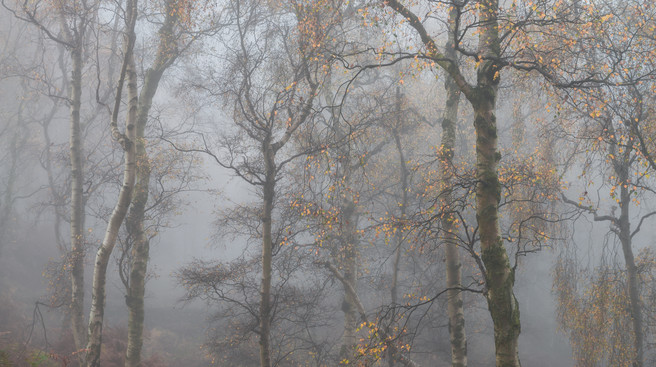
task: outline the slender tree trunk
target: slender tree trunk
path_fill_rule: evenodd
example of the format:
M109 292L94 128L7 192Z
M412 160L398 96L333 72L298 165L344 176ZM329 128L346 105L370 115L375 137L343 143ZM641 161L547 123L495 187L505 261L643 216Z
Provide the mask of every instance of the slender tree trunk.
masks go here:
M70 106L71 115L70 120L70 137L71 185L71 218L70 223L71 245L70 261L71 271L71 299L70 310L73 336L76 350L82 350L86 344L86 335L84 321L84 269L85 247L84 231L85 211L85 200L83 196L83 171L80 117L82 72L82 45L71 50L72 66Z
M143 342L144 304L145 284L149 254L149 239L144 230L144 223L145 209L148 199L151 168L148 156L145 147L144 134L149 108L143 109L143 99L140 99L136 136L136 181L129 214L126 220L126 226L128 234L132 241L129 286L126 297L126 304L128 308L128 336L125 367L136 367L141 365L141 353ZM148 87L148 78L144 87Z
M626 184L629 180L628 162L632 149L626 148L622 165L615 163L615 170L618 175L620 183L620 198L621 212L619 220L619 237L621 244L627 273L628 287L627 291L630 302L630 309L634 334L634 339L635 359L633 365L635 367L642 367L644 364L644 353L643 349L644 339L644 334L642 316L642 309L640 303L640 294L638 276L632 246L629 212L631 201L629 189Z
M630 225L628 215L629 211L630 199L628 189L622 185L621 191L622 213L620 219L620 238L627 272L628 284L628 290L634 335L635 360L633 364L634 367L642 367L644 364L644 352L643 350L644 336L642 316L642 309L640 303L639 286L637 269L632 248L632 243L630 233Z
M509 367L520 366L518 351L518 338L521 330L518 304L513 292L514 280L514 272L510 265L507 253L499 233L498 206L500 198L500 186L497 173L497 164L500 157L497 148L496 124L494 110L496 87L479 87L478 91L481 95L481 100L475 104L475 126L477 134L477 178L478 182L476 199L477 207L476 213L481 238L482 258L486 271L487 298L489 310L494 324L496 355L496 363L498 367Z
M446 74L445 87L447 95L446 104L442 121L442 132L440 166L440 170L442 174L442 184L441 191L443 191L441 206L446 213L441 219L441 224L444 235L446 266L447 300L447 311L449 319L449 327L452 362L453 367L467 367L467 345L462 292L458 289L462 287L461 276L461 265L457 243L457 228L455 224L455 218L449 209L453 199L451 188L452 184L452 174L460 95L460 91L451 77ZM445 47L445 55L455 63L457 59L453 45L457 36L455 32L455 18L457 14L457 9L453 7L449 15L449 38Z
M263 208L262 219L263 227L262 260L261 297L259 317L260 315L260 357L261 367L271 367L270 337L271 317L271 304L272 260L272 249L273 245L272 234L272 218L275 190L276 177L275 154L270 144L269 139L266 139L262 147L265 164L265 181L263 189Z
M51 141L48 129L50 123L53 119L57 111L57 104L53 104L51 111L42 123L43 136L45 149L42 165L46 172L48 181L48 187L53 197L54 217L53 229L56 245L61 255L68 255L68 245L61 233L61 226L65 219L65 214L60 206L63 200L62 196L57 191L54 175L52 168L52 162ZM65 291L66 293L60 296L68 298L67 304L67 308L64 312L60 334L60 338L65 337L69 331L73 330L72 325L72 318L70 304L68 304L72 298L71 288L67 286ZM59 58L63 62L64 51L63 47ZM62 70L65 73L64 67ZM74 345L75 349L78 346Z
M102 333L106 295L106 276L107 268L118 234L121 225L126 216L131 199L136 176L135 150L136 132L135 119L136 121L138 99L136 74L134 60L130 52L125 55L129 58L127 67L128 113L126 121L125 137L120 140L125 152L125 161L123 182L116 205L111 215L103 241L96 255L92 289L92 301L89 319L86 367L99 367L102 338Z
M477 85L473 93L468 97L474 109L474 122L476 134L477 180L476 203L476 215L479 226L483 261L486 271L486 279L488 307L494 324L496 363L497 367L516 367L521 365L518 353L518 338L521 331L519 307L513 291L514 281L514 271L511 266L500 232L498 210L501 189L498 176L497 166L500 156L497 147L497 126L495 112L498 86L500 79L500 68L496 61L500 54L500 46L497 17L498 9L498 0L482 0L479 13L482 26L479 38L479 54L485 59L480 62L477 72Z
M357 297L358 247L358 237L356 232L358 219L357 205L347 191L350 186L353 168L351 164L349 151L345 150L339 152L338 166L344 171L338 176L342 177L341 187L343 191L338 202L340 213L340 225L336 236L337 246L331 254L334 260L342 268L344 278L351 288L351 293L344 283L344 296L341 308L344 315L344 331L339 356L339 360L349 360L353 359L357 341L356 335L358 326L357 309ZM342 139L349 139L340 128L338 113L333 110L334 128Z
M392 313L392 320L396 320L397 314L395 306L398 305L398 281L400 270L400 265L402 256L404 237L403 224L397 225L397 228L394 237L394 243L396 247L395 252L393 265L392 282L390 289L391 297L391 303L393 308ZM402 189L401 214L400 218L402 222L405 218L407 202L407 172L405 169L405 164L403 155L401 150L399 150L402 168ZM388 365L391 367L395 366L396 357L393 353L393 349L388 349ZM395 137L398 145L400 143L398 137Z
M396 110L397 116L396 127L393 131L394 140L399 156L399 165L401 188L400 217L401 221L405 220L406 210L408 203L408 171L399 134L397 129L401 127L402 120L401 115L401 100L400 87L396 87ZM398 298L398 280L400 263L402 251L403 237L403 226L399 225L395 234L395 242L396 248L393 266L392 283L390 290L391 296L391 300L393 305L397 304Z
M357 344L356 332L358 324L356 299L357 291L357 260L358 256L357 249L357 239L356 230L358 218L356 211L356 205L350 200L345 200L342 205L342 216L341 236L342 246L338 255L341 259L342 266L345 280L351 285L353 292L349 292L345 287L344 292L344 299L342 305L342 310L344 314L344 333L342 347L340 353L340 359L352 359L354 354L356 344ZM345 173L348 181L350 173ZM345 165L349 164L348 160Z
M403 246L404 234L403 227L403 223L406 218L406 209L408 205L408 185L409 171L407 167L399 132L398 129L402 128L402 100L399 86L396 87L396 126L392 131L396 147L398 152L401 189L400 214L399 217L401 224L397 225L394 235L394 243L396 247L393 265L392 282L390 289L392 305L394 306L398 304L398 282ZM388 366L393 367L396 360L390 348L389 351ZM392 310L392 319L396 320L396 309Z
M58 104L54 102L51 110L41 123L45 148L43 152L42 166L46 172L48 183L48 187L52 196L54 213L54 218L53 229L55 242L60 255L65 256L69 253L67 241L62 236L61 230L62 222L65 221L66 215L62 210L61 204L63 201L62 195L57 190L52 165L52 160L51 141L49 133L49 126L58 110ZM70 303L72 297L70 282L65 289L65 294L61 295L57 295L57 297L64 297L69 300L66 302L67 308L63 313L60 334L60 338L66 337L67 333L73 330L72 317ZM64 64L64 58L66 54L65 48L60 45L58 61L63 75L67 74ZM61 90L66 90L69 80L66 78L62 78L62 83ZM74 338L74 348L78 349ZM83 329L83 336L86 336Z
M518 354L517 343L520 332L519 307L513 292L514 280L514 272L510 265L509 259L500 235L498 213L498 205L500 198L500 185L497 172L497 165L500 155L497 150L496 118L494 111L494 107L496 96L496 82L494 86L477 87L480 99L475 105L475 127L477 135L477 195L476 199L477 207L476 213L481 239L482 259L486 269L487 301L494 325L495 334L496 362L498 367L520 366Z
M159 32L160 37L157 57L152 67L147 70L139 100L136 125L136 181L129 214L125 224L129 235L133 240L130 269L129 287L127 291L126 302L129 311L128 320L128 338L126 352L126 367L137 367L141 365L141 354L143 342L145 282L149 257L149 239L144 230L145 209L148 201L151 168L144 138L150 109L161 78L164 72L177 56L177 50L172 29L179 19L174 8L175 0L167 0L167 15L164 23Z
M510 265L507 253L499 233L498 210L498 205L500 197L500 186L497 174L497 165L499 157L497 146L496 126L493 103L488 100L476 106L475 113L475 120L477 135L477 177L478 181L477 190L477 217L481 237L482 259L486 269L487 301L494 325L495 334L496 362L498 367L520 366L518 354L518 338L521 330L518 304L513 292L514 280L514 272ZM494 99L492 88L486 88L482 92L487 94L488 98Z
M149 257L149 239L144 230L144 222L145 206L148 200L148 192L151 168L145 148L143 136L144 131L143 126L137 126L137 181L129 215L126 222L128 233L132 241L129 286L126 297L126 304L128 308L128 337L125 367L137 367L141 365L141 352L143 344L144 306L145 283L147 272L147 265Z

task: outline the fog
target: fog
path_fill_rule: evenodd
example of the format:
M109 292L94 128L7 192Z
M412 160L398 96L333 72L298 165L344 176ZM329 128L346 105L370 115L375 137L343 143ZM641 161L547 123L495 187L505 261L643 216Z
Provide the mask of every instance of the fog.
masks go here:
M653 328L656 317L656 189L655 96L656 86L656 7L649 0L534 1L371 1L311 0L298 1L96 0L32 1L3 0L0 9L0 366L162 367L167 366L514 366L639 367L656 365Z

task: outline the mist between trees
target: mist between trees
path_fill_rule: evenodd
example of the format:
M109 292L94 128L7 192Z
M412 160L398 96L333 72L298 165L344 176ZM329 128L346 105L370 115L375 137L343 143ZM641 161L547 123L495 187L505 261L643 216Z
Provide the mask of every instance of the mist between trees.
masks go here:
M250 0L0 0L0 366L402 366L516 366L639 367L656 365L656 253L654 249L656 144L656 5L648 0L446 0L442 1Z

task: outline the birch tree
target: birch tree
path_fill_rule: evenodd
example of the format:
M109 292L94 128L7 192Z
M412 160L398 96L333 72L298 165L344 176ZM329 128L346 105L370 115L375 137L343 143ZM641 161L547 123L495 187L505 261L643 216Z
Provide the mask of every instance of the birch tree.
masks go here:
M273 251L278 246L272 233L278 181L282 180L284 167L297 157L303 154L287 149L289 142L304 131L311 130L311 122L314 115L315 100L323 81L324 73L322 66L328 63L327 57L322 50L328 34L326 30L334 20L332 13L320 20L328 2L294 2L283 5L266 4L258 1L237 1L228 3L227 8L234 25L226 34L230 36L222 41L227 56L222 56L222 61L228 65L224 75L228 76L217 85L202 85L214 95L220 95L225 106L230 106L233 112L231 118L234 127L225 128L236 135L225 134L219 139L221 146L218 151L213 151L203 136L200 149L177 148L182 150L203 152L208 154L221 166L228 169L255 189L260 200L259 209L261 252L261 265L260 302L258 311L260 362L262 367L271 367L272 275Z
M71 277L71 295L70 310L74 340L77 350L83 349L86 342L86 334L84 330L84 268L85 246L84 224L85 218L85 199L83 189L84 174L83 169L80 112L82 97L82 72L85 61L83 55L90 27L97 11L97 2L82 0L71 3L63 2L55 4L48 4L41 2L10 2L3 0L1 4L16 17L34 25L50 40L66 48L71 59L71 71L68 102L70 106L69 147L72 180L71 191L70 237L71 243L70 257ZM59 26L52 26L53 22Z
M447 214L442 216L441 223L444 232L445 242L447 301L452 362L452 367L467 367L467 345L462 292L461 263L458 248L458 242L456 236L455 216L446 209ZM443 176L441 185L445 193L440 204L442 208L447 208L453 200L450 190L452 186L453 160L455 149L455 140L457 135L459 103L461 93L451 76L446 75L444 86L447 94L442 122L442 134L440 150L440 170ZM457 62L457 56L454 48L457 41L457 25L458 9L454 5L449 11L449 28L448 37L445 47L445 55L453 62Z
M129 0L126 4L123 60L116 90L116 94L110 122L111 136L114 141L119 144L125 153L124 160L123 181L115 207L111 214L103 240L97 252L94 264L91 307L90 311L85 362L86 367L100 367L100 359L106 298L106 285L107 269L111 254L116 243L118 232L128 210L136 177L136 125L138 102L136 69L133 52L136 35L135 28L137 17L137 0ZM118 124L123 88L126 81L128 104L124 132L120 131Z
M412 29L422 45L422 49L417 55L444 69L473 108L476 137L476 216L481 245L481 255L485 277L485 293L494 327L497 366L519 366L518 340L521 329L518 304L513 291L516 264L511 263L500 229L499 214L501 186L498 169L501 156L499 149L496 114L499 85L503 77L503 70L538 73L549 84L559 88L590 87L606 81L610 71L582 67L581 58L565 59L562 54L570 52L574 54L594 43L594 34L606 18L606 12L601 4L592 4L582 13L580 3L569 4L548 1L528 2L515 2L508 9L495 0L483 0L472 2L449 1L426 8L410 6L395 0L381 2ZM437 41L426 26L433 18L431 11L455 11L455 24L447 33L455 40L453 47L458 54L472 60L473 68L468 70L465 64L460 64L437 46ZM429 15L420 18L417 14L427 10Z
M143 342L144 304L145 284L149 254L149 243L150 239L144 228L145 213L149 195L151 169L149 156L146 150L145 132L148 124L150 108L161 79L165 71L175 60L178 55L177 36L175 30L182 12L179 2L175 0L168 0L165 4L164 9L165 19L158 33L159 37L159 44L154 62L147 70L141 91L139 95L135 119L135 166L136 172L134 192L130 202L130 211L126 219L126 228L129 236L132 241L126 302L129 311L128 324L128 336L126 356L126 367L135 367L141 365L141 353Z
M482 0L478 4L479 29L477 54L479 59L476 69L477 77L475 84L470 84L463 74L456 60L440 51L434 39L428 34L421 21L412 11L398 1L392 0L383 2L405 19L419 34L430 58L447 72L463 95L468 99L474 110L474 124L476 132L476 160L477 164L476 213L481 239L482 257L486 270L487 302L494 325L495 337L496 363L498 367L520 366L517 341L520 331L519 307L513 291L514 279L514 271L510 264L507 252L500 235L498 208L501 190L497 170L497 165L500 158L497 145L496 99L502 65L499 61L501 56L501 41L499 35L498 10L499 4L494 0ZM462 4L452 3L457 12L461 12ZM458 39L456 27L455 32L454 39Z

